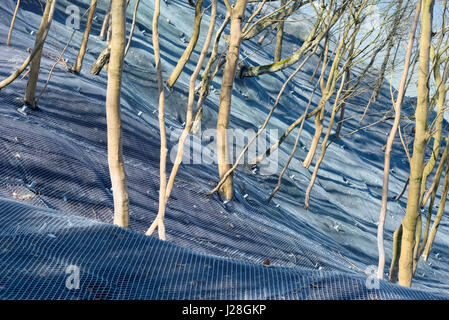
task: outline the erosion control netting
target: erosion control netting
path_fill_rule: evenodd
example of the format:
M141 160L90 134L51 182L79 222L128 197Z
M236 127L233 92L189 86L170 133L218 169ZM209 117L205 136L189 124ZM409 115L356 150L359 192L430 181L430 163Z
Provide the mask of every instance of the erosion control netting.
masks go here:
M296 161L292 161L291 177L283 181L284 187L270 204L266 203L267 195L277 183L277 175L264 176L243 168L235 175L236 199L227 203L206 194L217 181L217 166L205 164L181 165L166 212L167 243L143 235L156 215L159 183L159 135L156 108L156 86L149 32L142 33L153 11L152 1L143 1L135 41L125 61L122 102L123 146L130 201L130 231L111 226L113 205L107 164L105 112L104 108L106 77L104 70L99 77L88 74L88 68L105 45L94 36L90 39L83 73L76 77L60 66L56 68L50 85L40 101L40 111L28 111L27 116L16 111L27 81L19 79L0 92L0 298L11 299L402 299L447 298L447 262L443 253L434 266L422 265L423 274L417 273L419 290L407 289L381 281L379 289L370 289L365 271L376 264L375 222L370 211L378 213L378 190L371 187L379 182L372 177L380 173L381 159L370 158L369 166L352 154L350 143L329 150L329 160L334 166L345 165L352 184L341 184L336 177L338 168L322 166L324 171L308 212L302 209L303 189L311 174ZM231 122L233 126L254 127L265 117L269 103L286 74L245 81L237 79ZM0 74L3 79L26 58L25 46L34 40L30 32L39 26L40 6L28 0L18 15L12 47L0 46ZM189 23L175 20L175 15L192 11L186 3L174 1L163 5L163 12L172 22L161 19L161 32L165 67L172 66L183 49L177 38L179 30L189 30ZM41 65L43 71L37 90L42 87L57 54L71 35L65 24L65 8L71 1L59 1ZM187 75L183 75L176 87L167 97L167 125L169 132L181 128L185 111ZM298 75L298 81L280 108L274 124L284 126L301 112L289 107L292 102L304 109L304 99L311 92ZM212 92L205 108L204 127L214 127L218 95ZM0 38L4 38L15 2L8 0L0 12ZM72 265L79 268L81 280L79 290L66 289L67 268ZM287 141L279 151L280 164L285 162L292 143ZM380 145L385 134L376 132L365 138ZM66 57L72 62L77 54L77 45L67 50ZM364 185L350 174L358 169ZM305 127L305 139L310 139L313 128ZM98 18L93 27L94 35L101 26ZM103 2L98 11L101 16L107 7ZM386 239L390 241L393 223L387 231ZM82 35L78 31L73 41L78 44ZM396 222L401 213L400 204L395 204L397 213ZM392 177L392 184L402 185L399 178ZM177 141L169 138L169 151ZM447 253L444 248L436 244L439 252Z
M379 290L367 290L366 278L360 275L321 271L311 271L304 268L269 267L202 254L188 249L94 220L6 200L0 202L1 213L0 294L3 299L211 299L381 299L385 298L402 299L407 298L411 299L442 298L438 295L399 287L382 282ZM67 290L66 285L68 276L65 271L71 266L78 266L80 274L80 289Z

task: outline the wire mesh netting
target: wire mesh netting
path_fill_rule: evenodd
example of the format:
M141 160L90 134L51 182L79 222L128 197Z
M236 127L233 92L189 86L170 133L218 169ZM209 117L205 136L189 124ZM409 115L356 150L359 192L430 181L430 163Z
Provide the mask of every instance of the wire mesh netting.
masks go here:
M272 267L210 256L104 223L52 210L1 199L0 260L0 298L5 299L387 299L437 299L445 296L399 287L382 281L379 289L366 289L367 278L360 275L326 271L314 271L303 268ZM66 284L69 266L79 267L80 281L79 289L69 290Z
M95 77L86 71L79 76L72 75L62 67L55 68L51 83L40 101L39 111L29 111L25 116L17 111L27 79L19 79L0 92L0 298L5 299L425 299L448 298L448 292L434 285L409 290L381 280L379 288L369 288L373 278L365 273L375 262L375 223L362 219L368 214L368 204L357 205L367 212L349 214L344 206L316 197L308 213L301 209L296 199L304 193L296 188L311 175L306 171L295 171L297 182L285 182L287 191L279 192L278 202L266 203L267 190L277 182L277 176L261 176L242 168L235 177L236 201L226 202L207 194L217 179L216 166L208 164L181 165L166 212L167 242L143 235L157 214L159 181L159 130L155 110L157 94L152 57L148 52L146 35L137 33L135 43L125 63L122 100L123 146L130 203L130 231L112 226L113 202L107 162L105 112L104 108L106 76ZM29 0L27 9L20 12L16 25L15 42L12 47L0 46L0 75L5 77L26 57L25 44L33 41L29 31L39 25L39 6ZM55 61L50 57L58 53L70 34L64 26L66 1L60 0L42 60L42 74L38 87L42 88L49 70ZM183 127L178 115L185 112L186 89L181 82L167 97L169 132ZM266 114L266 107L249 111L239 107L239 99L231 123L252 122L250 111L261 120ZM78 266L80 273L80 289L70 291L66 285L69 266ZM92 37L85 63L89 67L104 46L96 37ZM6 26L14 6L14 1L8 1L0 11L1 21L0 36L6 35ZM217 99L212 92L205 109L205 124L216 115ZM152 11L152 1L144 1L140 10L146 18ZM75 44L65 54L73 62L77 52ZM261 89L257 97L246 103L256 105L261 97L269 99ZM324 232L312 220L328 225L330 231ZM169 150L173 150L177 139L169 139ZM340 221L345 234L332 223L336 220ZM102 26L99 20L93 27L94 33ZM290 146L280 148L285 157ZM363 231L370 237L354 237ZM163 58L172 63L168 54ZM278 121L287 122L282 116Z

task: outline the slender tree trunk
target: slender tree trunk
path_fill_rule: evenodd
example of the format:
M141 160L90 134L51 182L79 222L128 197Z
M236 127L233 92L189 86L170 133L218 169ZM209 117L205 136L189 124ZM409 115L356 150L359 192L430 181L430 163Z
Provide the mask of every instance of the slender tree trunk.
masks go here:
M322 142L322 150L320 155L315 165L314 170L312 175L308 186L306 190L304 209L308 210L309 204L310 194L315 182L320 165L323 161L327 146L327 142L333 125L334 120L338 107L339 98L343 89L346 75L344 72L341 82L339 90L336 97L331 115L327 132Z
M340 40L338 48L336 50L329 75L326 83L323 75L327 66L327 61L328 47L329 45L327 40L327 46L324 58L321 75L320 83L322 94L318 107L320 111L315 115L315 130L308 153L303 162L303 166L308 169L314 158L316 151L323 129L323 121L326 104L333 94L336 85L338 73L338 68L343 55L343 46L349 30L345 30L341 40Z
M135 27L135 24L137 16L137 12L140 1L141 0L136 0L136 3L134 8L133 17L132 23L130 31L128 38L128 41L125 50L125 56L126 56L130 47L134 31Z
M82 41L80 47L76 62L72 68L72 72L76 73L74 74L79 74L81 71L82 66L85 53L86 53L87 46L92 25L92 23L95 11L97 4L97 0L91 0L91 4L90 9L85 28Z
M168 201L173 187L174 181L178 171L180 165L182 161L184 143L190 131L192 125L193 111L193 107L195 96L195 83L198 76L200 72L207 52L209 47L214 29L215 22L216 16L217 0L212 0L212 8L209 28L208 31L205 42L195 69L190 79L189 91L188 98L188 103L186 115L186 121L185 126L182 132L178 142L178 148L176 158L172 169L169 178L166 189L166 201Z
M106 64L107 64L110 58L111 51L111 47L109 43L105 48L100 54L97 58L97 60L93 63L89 72L95 75L98 75Z
M315 151L319 141L321 135L322 129L322 124L320 120L321 117L324 116L324 110L326 103L329 98L327 97L328 95L327 84L331 82L334 72L331 71L328 78L327 83L325 83L324 75L328 64L329 44L329 36L326 36L325 45L324 43L323 61L319 80L321 92L322 95L318 104L317 109L318 109L315 115L315 130L314 135L312 139L308 153L305 159L302 164L305 168L309 167L315 154ZM335 64L334 63L330 69L334 70ZM334 56L334 61L336 61L335 58Z
M31 62L30 71L25 94L24 103L29 106L33 109L36 109L35 100L36 87L40 69L41 56L43 48L43 44L37 51L35 56ZM39 29L36 35L35 43L35 47L38 47L41 41L45 42L46 37L52 21L55 5L56 0L47 0L43 15Z
M17 2L13 16L11 22L9 31L6 45L9 46L11 41L12 32L14 27L15 20L17 15L20 4L20 0L17 0Z
M389 281L393 283L397 281L398 274L398 270L399 258L401 250L402 228L402 224L400 224L393 234L393 245L392 256L392 260L389 271Z
M95 62L91 65L90 73L97 75L100 73L103 68L107 71L108 70L108 66L110 55L110 51L112 31L111 25L110 24L107 30L107 44L106 46L97 58ZM129 0L126 2L126 6L125 8L129 5ZM125 52L125 57L126 55L126 50ZM125 10L126 13L126 8ZM110 12L109 15L110 17Z
M449 73L446 69L442 77L440 71L440 57L438 52L433 52L434 50L431 46L431 57L434 63L433 73L437 90L436 100L437 108L437 115L434 124L433 143L433 147L431 156L429 160L424 167L422 180L421 187L420 200L419 202L422 207L423 197L426 191L426 185L428 176L431 174L435 166L438 155L440 151L441 137L442 133L443 121L445 109L446 94L447 90L446 83ZM449 67L449 64L445 65Z
M380 215L377 233L378 247L379 258L378 265L378 271L377 275L379 279L383 279L383 276L385 264L385 254L383 237L384 233L384 228L386 216L388 195L388 189L390 165L390 156L394 140L396 135L400 120L402 102L405 94L406 84L410 65L411 57L416 30L419 19L421 2L419 0L417 5L413 24L409 36L404 66L398 91L398 95L394 106L395 112L395 118L387 141L384 158L384 174L382 192L382 198Z
M113 35L111 41L111 53L108 72L108 78L106 104L108 162L114 201L114 224L127 228L129 225L129 203L122 149L122 129L120 103L122 73L123 67L123 60L125 41L125 0L111 0L111 21Z
M405 10L402 5L404 0L397 0L397 8L394 14L394 19L391 31L388 36L388 41L385 55L380 70L378 78L373 91L371 99L376 102L378 94L384 80L385 73L386 71L387 65L390 60L391 51L395 42L394 40L397 39L396 35L400 26L401 21L403 17Z
M195 7L195 16L192 36L186 48L178 62L167 81L167 86L171 88L175 83L179 77L184 67L188 61L197 43L200 34L200 30L202 17L202 11L203 0L197 0Z
M399 261L399 272L398 274L399 284L403 286L411 286L413 271L413 253L416 241L415 236L418 217L420 213L419 200L426 141L427 117L429 94L428 82L429 66L429 54L431 41L432 21L434 2L433 0L422 0L421 17L421 31L418 74L418 92L417 105L415 113L416 125L413 152L410 165L410 176L409 189L405 216L402 222L403 230L401 245L401 251Z
M311 164L316 153L316 151L323 129L323 121L326 102L328 101L328 99L325 95L320 101L319 107L320 111L315 116L314 125L315 123L315 128L314 135L311 142L308 154L304 160L302 165L306 168L308 168Z
M99 35L99 39L102 41L104 41L108 30L109 22L111 14L111 8L112 0L109 0L109 7L107 12L104 18L101 30Z
M423 238L423 240L418 251L418 258L421 256L426 246L428 240L430 227L433 208L441 177L448 155L449 144L446 138L446 146L441 157L440 162L437 169L431 189L430 203L429 204L426 222ZM424 257L425 261L427 259Z
M158 116L160 131L160 177L159 200L158 214L149 229L147 230L146 235L150 236L157 227L158 229L158 235L160 240L166 240L165 225L164 221L166 205L166 187L167 183L166 170L166 160L168 151L166 141L165 112L165 100L164 87L162 75L162 70L160 54L158 23L160 12L160 0L155 0L154 11L152 23L152 32L154 56L156 69L159 95L159 112Z
M335 139L338 139L342 128L344 119L346 103L346 99L348 98L349 93L348 91L350 82L351 70L351 65L353 61L353 56L355 48L356 37L352 37L350 48L348 54L348 58L346 58L351 60L347 65L345 69L345 79L346 77L344 91L345 93L342 99L342 103L340 105L340 115L339 119L335 133ZM357 34L359 32L360 28L360 26L357 30Z
M229 22L230 17L229 12L219 29L217 30L214 41L211 55L201 76L202 80L201 83L200 96L197 103L197 110L195 114L191 130L193 134L198 134L200 130L201 126L203 110L203 103L209 93L209 87L213 77L211 73L212 66L217 58L219 41L223 32L225 28ZM217 62L217 68L219 63Z
M246 6L246 0L237 0L231 12L231 19L229 49L226 58L226 64L223 72L222 83L219 100L219 109L217 119L217 157L220 180L230 168L230 159L228 159L228 142L226 137L226 133L228 126L231 107L231 101L232 91L236 68L240 50L241 38L241 26L242 20ZM222 185L219 191L223 198L230 200L233 196L233 178L230 174Z
M284 23L282 19L278 24L277 28L276 40L276 44L274 58L274 62L277 62L281 60L282 50L282 46L284 30ZM283 5L285 4L285 0L281 0L281 5Z
M449 163L446 163L446 167L444 183L443 190L437 214L434 221L431 231L423 253L423 257L426 262L429 256L435 239L436 233L445 209L445 205L448 193L449 187Z

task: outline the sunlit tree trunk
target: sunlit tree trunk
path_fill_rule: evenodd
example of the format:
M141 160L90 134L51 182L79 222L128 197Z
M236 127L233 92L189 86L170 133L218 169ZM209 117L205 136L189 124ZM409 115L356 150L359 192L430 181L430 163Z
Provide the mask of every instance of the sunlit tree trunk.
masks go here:
M217 157L220 180L226 172L230 169L230 159L228 159L228 142L226 136L226 131L228 127L231 107L231 101L232 91L236 68L240 50L241 37L241 26L242 20L246 6L246 0L237 0L233 8L228 5L228 9L231 13L231 19L229 45L229 50L226 57L226 62L223 74L219 102L219 109L217 119ZM231 174L223 184L219 191L223 198L230 199L233 197L233 178Z
M274 62L277 62L281 60L282 50L282 46L284 30L284 21L282 20L278 23L276 37L276 42L274 58ZM285 5L285 0L281 0L281 5Z
M421 17L421 33L419 55L418 80L418 86L417 105L415 113L416 124L415 129L415 136L413 150L413 154L410 165L410 176L409 189L405 216L402 222L403 231L401 243L401 251L399 261L399 266L398 281L401 286L411 286L413 272L412 268L413 264L413 253L415 246L415 236L418 217L420 213L419 200L426 141L427 118L429 95L428 79L429 71L429 54L431 41L432 21L434 2L433 0L422 0Z
M125 56L126 56L130 47L133 36L136 21L137 17L137 12L140 1L141 0L136 0L136 1L133 14L133 18L130 31L129 33L128 40L125 50Z
M129 203L122 149L122 129L120 103L122 73L123 67L123 59L125 43L125 0L111 0L111 20L112 28L111 53L109 61L106 106L107 134L108 160L110 176L114 201L114 224L127 228L129 225Z
M436 216L426 244L423 252L423 256L424 260L427 260L430 254L440 222L444 213L446 200L447 198L449 186L449 163L446 162L446 169L443 190L439 206L438 211Z
M437 115L434 123L433 138L433 146L431 156L429 160L424 167L422 180L421 187L420 199L419 203L422 205L423 196L426 191L426 185L427 179L433 170L435 166L438 155L440 151L441 138L445 108L446 95L447 91L446 83L449 73L447 69L445 71L441 76L440 69L440 62L441 58L439 53L434 51L433 47L431 47L431 57L434 62L433 72L435 83L437 90L436 99L437 111ZM446 68L449 66L447 63Z
M379 258L378 263L378 271L377 275L379 279L383 279L383 276L385 264L385 256L383 236L387 209L388 191L390 164L390 155L399 124L401 112L401 108L406 89L406 84L410 65L413 46L417 25L419 20L420 8L420 4L419 0L417 6L413 23L409 36L405 61L397 96L395 104L394 103L395 115L394 122L389 134L386 146L384 158L384 174L382 192L382 198L380 215L377 233L378 247Z
M214 29L215 22L216 16L217 0L212 0L212 8L209 27L207 35L201 53L194 71L190 78L187 110L186 115L186 119L184 128L178 141L178 148L174 164L169 177L166 188L166 202L169 198L174 184L174 181L182 161L184 146L185 141L190 131L193 121L192 122L193 114L193 107L195 96L195 83L200 72L207 52L209 47Z
M109 0L109 7L105 15L100 33L99 35L99 39L102 41L104 41L106 37L106 34L108 30L109 22L111 14L111 6L112 0Z
M336 113L338 109L339 101L340 96L343 89L346 75L345 72L342 77L339 91L337 93L330 119L328 129L326 134L322 142L322 150L320 155L315 165L309 184L306 190L304 209L308 210L309 204L310 194L315 182L320 165L322 163L327 147L328 138L329 138L333 124Z
M175 83L179 77L184 67L188 61L197 43L200 33L201 22L202 18L202 14L201 9L202 11L203 0L197 0L195 7L195 15L193 28L193 32L189 42L186 48L178 62L167 81L167 86L172 87Z
M159 95L158 99L159 103L158 117L160 132L160 175L159 198L158 214L152 224L146 232L146 235L150 236L157 227L158 229L158 235L160 240L166 240L165 225L164 221L166 206L166 187L167 183L166 172L166 160L168 151L167 147L165 119L165 97L160 54L158 24L160 13L160 0L155 0L154 7L154 11L152 23L152 32L155 66L157 75L158 91Z
M436 171L433 183L431 189L428 191L431 191L430 195L430 201L427 216L423 239L418 251L417 260L421 256L425 249L429 237L429 233L433 208L436 196L445 164L447 159L449 146L448 140L446 137L446 145L442 155L440 159L440 162ZM423 256L424 260L427 260L427 256Z
M41 58L43 48L43 44L37 51L35 56L31 62L30 71L25 94L24 103L34 109L36 108L35 101L36 87L39 75L40 68ZM46 37L52 21L55 5L56 0L47 0L46 4L39 29L36 35L35 43L35 47L38 47L41 41L45 42Z
M213 79L214 75L211 71L214 63L217 59L218 49L219 42L222 34L225 28L229 22L230 16L228 12L225 19L219 29L217 30L214 41L211 55L207 63L201 76L202 80L201 82L200 95L197 104L197 110L195 114L191 130L193 134L198 134L201 129L201 125L203 112L203 104L206 98L209 93L210 84ZM219 67L220 62L218 60L216 68L220 68Z
M71 71L77 74L80 73L82 67L84 56L86 52L88 42L93 20L94 15L97 4L97 0L92 0L91 3L90 9L85 28L82 41L80 47L79 53L78 54L77 59Z
M20 0L17 0L17 2L13 16L11 22L9 31L6 45L9 46L11 41L12 32L14 27L15 20L17 15L20 4Z

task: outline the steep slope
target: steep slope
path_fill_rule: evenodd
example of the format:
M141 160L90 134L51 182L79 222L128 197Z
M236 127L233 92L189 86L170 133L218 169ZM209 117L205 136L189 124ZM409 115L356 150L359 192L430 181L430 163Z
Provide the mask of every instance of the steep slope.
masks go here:
M236 174L236 200L225 204L216 196L206 195L217 180L216 164L208 164L208 154L214 146L205 136L200 144L197 137L191 137L190 145L200 146L204 156L202 164L182 164L167 210L166 223L168 244L142 236L157 213L159 150L155 73L152 54L150 21L153 9L151 1L142 1L132 46L125 62L122 102L124 150L131 211L130 232L103 223L112 223L112 197L107 167L104 101L106 88L106 72L94 77L87 70L105 44L91 36L82 74L76 77L58 65L37 112L30 112L25 116L17 112L27 80L18 80L0 92L0 214L3 251L0 262L5 265L14 263L11 271L3 271L16 282L1 285L0 298L96 298L87 291L90 283L97 283L108 288L102 298L420 298L435 296L401 288L382 282L381 291L365 288L365 273L377 260L376 233L381 191L383 158L380 149L385 143L390 124L384 123L334 142L329 148L311 196L311 204L308 212L302 208L306 186L311 173L299 164L308 150L299 148L285 176L282 187L270 205L266 201L288 156L294 140L294 133L279 149L276 173L269 175L242 166ZM263 122L275 96L293 68L277 74L236 80L232 104L231 127L256 130ZM165 80L185 47L183 36L190 35L192 10L185 1L167 1L162 5L161 28L161 49ZM0 76L4 77L14 70L27 56L25 49L35 41L31 31L38 27L41 10L40 5L28 0L19 12L11 47L0 44ZM428 263L420 262L414 286L448 298L448 263L449 255L447 218L443 218L432 255ZM278 129L280 133L303 112L313 88L308 81L318 59L314 57L290 84L268 128ZM173 90L167 94L167 126L169 130L169 151L173 149L185 116L188 77L198 56L198 49ZM42 63L42 73L38 88L42 88L54 60L69 38L71 31L66 25L68 1L62 0L58 4ZM66 264L77 264L88 270L89 279L78 296L67 293L61 285ZM392 195L399 193L407 177L407 161L399 143L393 156L390 189ZM379 115L368 116L362 124L358 123L368 97L360 94L346 114L351 119L344 123L344 134L378 119ZM390 254L392 233L403 217L405 201L390 201L386 229L386 251ZM206 101L203 130L215 127L219 90L216 89ZM5 40L15 1L8 0L0 10L0 38ZM377 112L390 109L389 87L385 86L378 101L372 108ZM246 64L268 63L272 46L247 58ZM82 34L78 32L65 56L70 63L74 61ZM98 7L98 17L93 26L93 34L98 34L106 7ZM307 147L313 133L313 126L306 122L302 142ZM54 282L38 279L37 269L54 273ZM287 50L295 49L297 41L291 34L286 36ZM243 44L243 56L259 47L253 42ZM218 24L224 19L224 6L220 6ZM317 280L321 283L316 294L311 287ZM116 289L110 282L126 280ZM87 9L89 1L83 0L81 11ZM270 268L262 265L265 259L270 259ZM221 84L219 77L213 84L215 89ZM109 255L124 257L114 262ZM190 276L182 273L185 264ZM401 126L410 129L404 121Z

